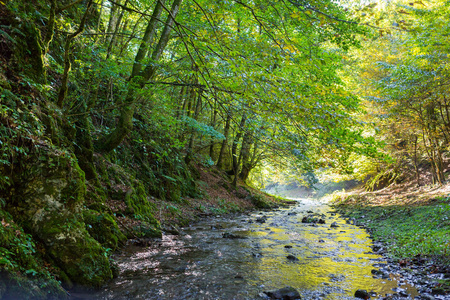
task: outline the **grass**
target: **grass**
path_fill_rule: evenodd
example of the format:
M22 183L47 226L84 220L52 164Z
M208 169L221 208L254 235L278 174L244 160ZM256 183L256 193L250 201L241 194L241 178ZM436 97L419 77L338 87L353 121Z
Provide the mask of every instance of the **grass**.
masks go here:
M358 206L341 204L337 207L338 211L347 216L355 219L359 224L363 224L372 234L374 239L385 243L388 251L388 255L395 259L405 259L412 258L418 255L434 259L439 263L446 264L450 263L450 206L448 198L442 198L432 204L421 206L407 206L403 205L389 206Z

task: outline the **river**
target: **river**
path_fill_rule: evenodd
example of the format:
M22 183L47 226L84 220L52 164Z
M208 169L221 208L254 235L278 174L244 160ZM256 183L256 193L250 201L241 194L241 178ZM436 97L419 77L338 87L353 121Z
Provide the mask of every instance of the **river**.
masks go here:
M120 276L105 287L97 295L90 295L89 299L264 299L264 291L290 286L296 288L304 299L352 299L356 289L363 289L377 294L374 298L390 294L400 285L411 296L402 299L413 298L417 293L414 287L400 283L393 277L386 279L374 279L371 271L385 264L383 257L372 253L372 242L364 229L349 224L328 206L312 200L297 199L298 203L288 208L230 216L215 216L183 229L181 235L164 235L162 239L153 241L147 247L128 246L114 257L120 268ZM302 224L302 218L312 212L323 215L326 224ZM339 227L330 227L333 222Z

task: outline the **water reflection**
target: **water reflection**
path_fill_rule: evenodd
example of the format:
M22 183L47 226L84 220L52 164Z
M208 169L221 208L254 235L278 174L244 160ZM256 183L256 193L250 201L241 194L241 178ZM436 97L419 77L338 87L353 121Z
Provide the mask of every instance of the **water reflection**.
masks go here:
M257 299L262 291L283 287L289 285L298 289L305 299L351 299L356 289L365 289L381 295L392 293L392 288L397 287L397 281L391 280L373 279L371 272L374 263L382 262L382 257L369 253L371 244L367 232L347 223L329 210L328 206L302 199L297 206L273 212L252 214L248 216L229 219L225 218L214 218L184 229L186 235L176 236L166 236L160 241L146 248L129 247L120 255L116 257L121 270L120 277L109 285L100 293L90 298L97 299ZM326 223L313 226L300 222L308 209L326 216ZM223 238L223 233L231 233L242 238ZM252 222L263 215L267 218L265 223ZM406 287L413 296L417 294L413 287ZM335 222L340 227L330 228L331 222Z

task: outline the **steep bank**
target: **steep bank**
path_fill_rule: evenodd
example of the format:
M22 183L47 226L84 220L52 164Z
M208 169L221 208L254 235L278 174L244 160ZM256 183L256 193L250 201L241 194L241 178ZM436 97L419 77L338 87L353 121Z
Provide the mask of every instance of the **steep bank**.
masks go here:
M435 187L430 186L416 187L403 184L401 185L393 185L375 192L354 191L346 194L334 195L334 205L337 211L347 217L349 222L365 227L371 234L374 240L378 243L373 251L382 253L399 264L404 271L420 274L424 279L424 291L436 296L450 294L450 215L449 186Z
M125 244L127 240L161 236L162 230L177 230L171 224L184 224L203 215L270 206L264 196L240 183L232 185L232 179L224 170L230 170L231 157L224 155L221 170L201 151L193 152L193 143L185 143L196 138L196 129L185 124L165 122L165 117L158 114L164 108L152 106L136 113L133 119L134 128L118 146L110 151L102 151L98 141L109 133L118 115L117 106L105 108L114 95L120 95L128 81L112 65L107 74L99 72L94 76L90 67L102 59L104 54L93 41L89 48L82 42L70 37L67 31L74 33L85 24L95 27L99 17L100 8L89 10L86 2L52 1L2 1L0 5L0 262L0 299L63 299L68 297L67 290L97 288L117 275L117 268L110 258L111 253ZM181 128L176 137L167 129L176 126ZM77 68L83 60L87 69ZM67 71L72 69L73 73L69 81ZM55 13L65 15L56 20ZM66 56L65 45L70 53ZM64 102L58 101L62 94Z

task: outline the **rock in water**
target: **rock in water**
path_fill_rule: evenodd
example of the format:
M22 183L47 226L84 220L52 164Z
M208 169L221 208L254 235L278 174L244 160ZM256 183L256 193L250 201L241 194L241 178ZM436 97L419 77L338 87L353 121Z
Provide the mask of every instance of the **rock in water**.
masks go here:
M355 296L356 298L365 299L370 299L370 297L369 293L365 290L360 289L355 292Z
M332 228L337 228L340 226L335 222L334 222L329 226Z
M301 297L299 293L295 288L288 286L280 289L264 292L271 299L295 300L300 299L301 299Z
M223 239L224 238L233 239L245 239L245 237L233 234L233 233L226 232L222 234Z
M256 222L261 223L261 224L266 222L266 217L262 216L264 217L258 218L257 217Z
M292 255L288 255L287 258L289 260L294 261L298 261L300 260L296 257Z

